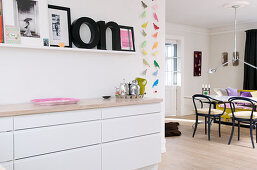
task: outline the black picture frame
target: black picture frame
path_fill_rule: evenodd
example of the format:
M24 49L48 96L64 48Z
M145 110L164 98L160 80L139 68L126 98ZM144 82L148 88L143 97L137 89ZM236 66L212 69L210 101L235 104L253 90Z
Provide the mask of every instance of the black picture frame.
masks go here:
M67 23L68 40L69 41L68 44L64 44L64 47L71 48L72 48L72 44L71 29L71 15L70 8L59 6L52 5L48 5L48 9L62 10L67 12L67 21L68 25ZM49 41L51 47L58 47L60 46L56 44L52 44L51 39L51 35ZM50 35L52 33L50 28L52 28L52 25L51 24L49 25L50 33L49 31ZM48 22L51 23L52 23L53 22ZM50 21L50 18L49 19Z
M125 26L120 25L120 31L121 43L120 41L121 45L121 51L135 52L136 51L135 44L134 29L133 27ZM132 40L132 42L128 42L129 44L133 46L134 47L129 46L131 47L127 47L131 49L123 48L123 39L122 35L123 36L121 31L123 30L128 30L128 38L130 35L129 33L131 32L131 36L128 40L128 41Z

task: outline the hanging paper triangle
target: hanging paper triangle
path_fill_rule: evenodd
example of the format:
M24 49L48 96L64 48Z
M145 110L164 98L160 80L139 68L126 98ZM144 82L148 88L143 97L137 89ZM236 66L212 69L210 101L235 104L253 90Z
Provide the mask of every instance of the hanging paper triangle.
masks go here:
M160 67L157 61L155 59L154 62L155 67L158 67L160 70Z
M159 8L158 4L154 5L153 8L154 10L158 10L158 6Z
M157 69L157 71L153 73L153 76L157 76L159 71Z
M144 58L143 60L143 64L149 67L150 67L150 65Z
M146 16L146 11L144 11L141 16L143 18L147 17Z
M153 89L156 85L157 87L159 83L159 79L157 79L154 83L152 87Z
M155 51L153 55L156 56L157 56L159 51L156 51L156 53Z
M158 42L156 42L153 46L152 50L153 50L158 47Z
M143 29L142 33L145 38L147 35L147 34Z
M157 31L154 35L154 38L157 38L158 37L158 33Z
M142 0L141 2L143 7L146 8L148 7Z
M156 30L160 29L159 28L156 24L153 23L155 31Z
M148 24L148 22L145 23L141 26L146 29L146 28Z
M158 22L159 22L158 17L156 13L154 13L154 19Z
M144 41L142 44L142 48L145 48L147 45L147 41Z
M142 71L142 75L146 76L148 70L146 69L143 73Z
M148 54L143 48L143 53L145 57L147 54Z

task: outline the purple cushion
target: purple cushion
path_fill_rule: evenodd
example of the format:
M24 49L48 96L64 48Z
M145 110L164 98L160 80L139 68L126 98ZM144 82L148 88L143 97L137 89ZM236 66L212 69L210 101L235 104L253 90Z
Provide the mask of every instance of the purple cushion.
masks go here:
M228 95L231 96L238 96L238 94L237 89L234 89L229 87L228 89L227 87Z
M241 97L252 97L251 93L249 92L245 92L241 91L240 94Z

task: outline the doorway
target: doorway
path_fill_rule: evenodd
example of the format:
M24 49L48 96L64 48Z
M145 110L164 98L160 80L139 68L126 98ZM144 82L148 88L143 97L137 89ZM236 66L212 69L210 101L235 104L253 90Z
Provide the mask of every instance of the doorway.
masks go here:
M166 107L165 105L165 110L166 116L174 116L178 115L181 109L181 81L182 77L181 74L181 61L182 63L181 56L180 48L181 46L180 41L176 40L166 40L165 47L165 99Z

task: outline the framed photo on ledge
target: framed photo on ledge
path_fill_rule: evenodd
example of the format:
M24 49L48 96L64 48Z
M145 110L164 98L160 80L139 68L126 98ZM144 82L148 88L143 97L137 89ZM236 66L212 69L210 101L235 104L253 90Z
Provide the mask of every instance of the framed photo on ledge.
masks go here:
M134 31L133 27L124 26L120 26L120 30L121 44L121 51L130 51L135 52L134 36Z
M3 4L4 16L3 14L4 22L3 20L4 26L15 26L19 28L20 32L21 39L21 43L22 45L33 46L43 46L43 38L49 38L48 13L48 7L47 0L2 0Z
M62 45L62 46L71 48L72 46L72 42L70 33L71 27L71 23L70 8L63 7L51 5L48 5L49 15L49 28L50 46L58 47L61 43Z

